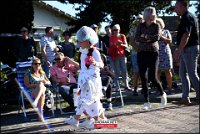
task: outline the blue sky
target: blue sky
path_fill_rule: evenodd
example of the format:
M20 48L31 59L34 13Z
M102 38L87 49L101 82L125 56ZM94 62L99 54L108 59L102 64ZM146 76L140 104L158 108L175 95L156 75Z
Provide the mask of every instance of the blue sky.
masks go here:
M73 16L75 16L76 11L75 10L73 6L73 4L63 4L57 1L42 1L50 5L52 5L52 6L57 8ZM197 9L193 6L194 7L190 7L189 10L190 11L194 14L196 10ZM108 24L106 23L102 23L102 29L100 29L101 32L105 32L104 29L104 27ZM76 4L75 7L78 7L78 4ZM172 15L176 15L176 13L175 13ZM175 4L175 3L176 2L172 3ZM191 2L190 3L191 5Z

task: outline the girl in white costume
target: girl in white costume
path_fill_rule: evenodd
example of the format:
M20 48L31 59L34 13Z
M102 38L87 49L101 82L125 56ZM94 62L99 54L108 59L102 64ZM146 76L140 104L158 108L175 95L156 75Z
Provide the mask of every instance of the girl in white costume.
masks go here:
M97 48L92 45L96 44L98 41L98 37L94 30L89 27L85 26L83 26L83 27L79 29L76 35L78 43L79 44L81 48L80 49L81 54L80 57L81 64L81 68L78 79L78 84L80 88L80 92L79 103L76 110L76 115L65 120L66 123L77 126L79 125L79 120L82 114L86 112L88 116L94 118L95 120L99 120L99 116L103 114L104 113L104 109L101 102L100 103L100 99L103 95L102 90L102 86L100 74L100 70L104 65L101 58L100 53L97 49Z

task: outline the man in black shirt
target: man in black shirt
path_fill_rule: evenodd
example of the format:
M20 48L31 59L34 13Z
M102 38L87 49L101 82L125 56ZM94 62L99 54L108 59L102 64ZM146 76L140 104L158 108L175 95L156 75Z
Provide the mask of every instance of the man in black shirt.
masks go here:
M106 35L102 37L104 38L102 38L103 44L103 52L106 56L107 54L107 49L109 46L109 39L112 33L111 34L111 29L109 25L108 25L106 26L105 27Z
M181 78L182 86L182 100L177 103L182 104L187 104L185 105L191 104L189 97L190 85L190 80L196 92L196 102L200 103L199 102L199 78L197 72L197 63L199 55L199 29L198 24L197 17L196 17L188 11L188 8L189 4L188 0L177 0L175 6L175 11L181 18L179 26L178 25L177 42L178 47L175 51L173 55L175 63L179 61L179 74Z
M28 34L28 29L24 27L23 28L22 26L21 31L22 36L17 38L15 41L14 46L14 54L17 60L17 62L22 62L30 60L27 58L30 58L37 55L37 51L35 42L32 37L31 39Z

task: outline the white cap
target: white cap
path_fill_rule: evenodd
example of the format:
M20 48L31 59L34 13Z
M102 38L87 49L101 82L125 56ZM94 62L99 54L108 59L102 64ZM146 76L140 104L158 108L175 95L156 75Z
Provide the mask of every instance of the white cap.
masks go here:
M97 43L98 41L98 37L96 33L92 28L85 26L81 27L77 32L76 35L76 39L81 42L86 41L86 40L91 41L89 42L93 45Z
M119 24L115 24L113 27L113 29L116 29L120 30L120 25Z

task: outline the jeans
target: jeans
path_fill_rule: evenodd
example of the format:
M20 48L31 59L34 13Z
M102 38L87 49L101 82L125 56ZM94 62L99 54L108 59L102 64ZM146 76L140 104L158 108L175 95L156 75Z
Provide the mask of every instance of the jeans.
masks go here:
M113 80L110 76L104 77L106 76L102 77L101 78L102 82L102 86L108 87L107 88L106 93L106 97L107 99L112 97L112 92Z
M114 71L116 75L116 76L115 80L114 80L117 85L118 85L118 80L119 82L118 78L121 76L122 76L123 81L125 85L125 87L129 87L128 80L128 75L126 62L126 58L124 55L123 57L117 56L115 60L114 62L113 60L114 66Z
M199 77L197 72L197 68L199 52L199 45L195 45L197 46L192 46L184 48L183 52L180 58L179 74L181 78L182 86L182 98L185 99L189 97L190 86L190 80L196 92L196 98L199 99Z
M70 107L74 108L72 107L74 107L73 94L73 89L76 88L77 88L77 84L75 83L71 83L67 85L63 85L59 86L59 92L64 100L69 103Z

